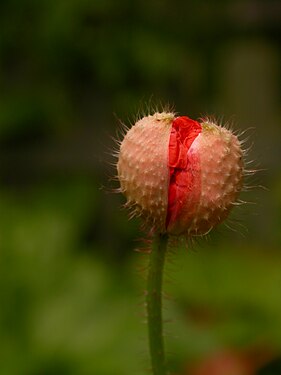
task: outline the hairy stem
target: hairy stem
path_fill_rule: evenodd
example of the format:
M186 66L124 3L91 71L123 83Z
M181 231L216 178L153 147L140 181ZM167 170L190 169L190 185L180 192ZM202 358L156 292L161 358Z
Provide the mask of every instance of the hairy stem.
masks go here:
M168 240L168 235L164 234L155 235L150 255L150 261L147 284L147 295L146 299L147 305L148 329L150 355L153 375L166 375L163 335L162 308L162 286L163 272Z

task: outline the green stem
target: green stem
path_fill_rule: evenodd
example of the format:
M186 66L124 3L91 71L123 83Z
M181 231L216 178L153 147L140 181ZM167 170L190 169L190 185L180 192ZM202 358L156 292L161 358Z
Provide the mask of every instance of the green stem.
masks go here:
M162 235L160 234L155 236L151 250L147 284L147 295L146 299L147 305L148 329L149 339L149 345L152 369L153 375L166 375L165 364L165 359L163 338L163 334L162 330L163 326L162 319L162 283L164 266L168 240L168 235Z

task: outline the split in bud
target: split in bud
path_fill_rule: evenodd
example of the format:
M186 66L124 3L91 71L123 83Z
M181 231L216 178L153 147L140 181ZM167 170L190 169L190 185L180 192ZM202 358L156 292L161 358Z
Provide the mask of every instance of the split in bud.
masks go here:
M134 213L141 215L157 232L188 236L204 234L209 231L227 217L242 187L243 171L242 149L238 138L228 130L209 121L197 122L185 116L175 117L173 113L162 112L147 116L138 121L127 133L121 143L117 168L121 189L127 198L127 205L132 208Z

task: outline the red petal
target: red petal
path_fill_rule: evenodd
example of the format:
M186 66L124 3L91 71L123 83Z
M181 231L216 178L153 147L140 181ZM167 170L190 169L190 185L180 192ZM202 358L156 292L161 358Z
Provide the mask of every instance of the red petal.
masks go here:
M194 160L193 156L188 157L188 151L195 139L202 130L201 126L198 122L191 119L186 116L182 116L175 119L172 124L172 128L169 143L169 160L168 164L170 171L170 179L168 195L168 206L166 222L166 229L170 223L176 221L177 217L181 213L184 202L188 199L189 194L193 195L192 190L194 183L194 174L191 167L191 159Z

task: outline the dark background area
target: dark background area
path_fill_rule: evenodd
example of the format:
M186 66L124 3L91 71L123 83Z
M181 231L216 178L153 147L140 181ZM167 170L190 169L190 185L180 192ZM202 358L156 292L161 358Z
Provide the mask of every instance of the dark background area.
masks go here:
M252 146L247 157L259 171L245 183L252 189L240 197L249 203L237 208L226 224L221 226L206 240L200 241L187 250L180 247L172 257L173 263L168 263L166 289L175 299L166 303L165 314L174 321L168 327L169 364L175 374L200 374L189 368L190 364L205 363L214 355L219 364L227 357L257 369L275 359L261 374L278 374L278 358L281 353L281 199L280 148L281 50L280 41L281 1L152 1L80 0L56 1L12 0L1 2L0 13L0 373L12 375L127 375L147 373L146 326L140 323L143 319L143 271L137 271L145 262L146 257L134 252L142 235L138 221L128 221L126 212L120 209L125 199L109 191L118 185L108 179L115 174L110 153L120 120L126 124L132 123L140 110L153 111L154 107L169 104L177 113L197 119L203 116L214 116L221 123L230 123L237 132L247 131L241 139L249 137L245 147ZM209 367L206 374L219 375Z

